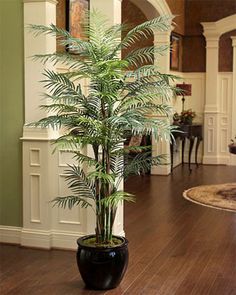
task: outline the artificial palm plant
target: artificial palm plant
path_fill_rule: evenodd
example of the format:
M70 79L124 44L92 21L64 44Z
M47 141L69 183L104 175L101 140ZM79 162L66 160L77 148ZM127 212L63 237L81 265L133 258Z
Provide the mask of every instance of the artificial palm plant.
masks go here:
M129 151L135 151L138 147L123 147L127 131L136 136L148 134L158 138L169 138L172 128L166 118L172 115L172 110L168 103L174 90L170 84L174 77L170 75L160 73L158 67L153 65L154 55L161 54L168 48L162 46L158 48L153 47L143 48L130 51L123 59L120 58L122 49L131 47L135 42L142 42L142 38L147 38L156 30L164 31L170 29L172 17L160 17L146 22L128 31L122 41L120 37L126 26L120 24L109 26L107 20L98 12L94 11L90 14L89 25L84 26L84 39L73 38L68 32L53 25L47 26L31 25L36 35L41 34L56 35L58 41L68 49L66 52L34 56L44 63L64 64L68 70L65 74L52 70L45 70L43 83L47 91L46 98L49 103L40 106L50 114L33 125L42 127L63 128L64 134L56 140L56 144L72 152L76 161L75 165L68 165L67 174L68 185L71 190L71 195L57 197L52 201L59 206L71 208L77 205L84 207L92 207L96 215L96 245L112 245L112 230L118 204L123 201L134 201L133 195L120 189L120 184L128 175L143 172L149 169L151 165L156 165L160 163L161 157L151 157L151 146L143 147L143 151L128 161ZM90 146L93 152L91 155L83 152L85 146ZM88 87L84 89L81 85L82 79L88 79Z

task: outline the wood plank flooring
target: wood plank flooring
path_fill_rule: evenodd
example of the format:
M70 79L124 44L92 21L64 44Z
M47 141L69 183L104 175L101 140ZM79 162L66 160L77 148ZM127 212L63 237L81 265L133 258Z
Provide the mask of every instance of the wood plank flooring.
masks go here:
M137 194L137 203L125 205L125 231L129 242L130 260L128 270L120 286L114 290L106 291L93 291L85 288L76 267L75 258L75 252L54 250L50 251L21 248L17 246L0 245L0 277L0 295L13 294L21 295L56 294L84 294L89 295L98 294L121 295L119 294L134 295L144 294L183 295L236 295L236 214L209 208L194 204L182 198L182 191L196 185L230 182L236 182L236 167L216 166L201 166L189 175L187 166L178 166L170 176L147 176L133 177L126 185L126 190Z

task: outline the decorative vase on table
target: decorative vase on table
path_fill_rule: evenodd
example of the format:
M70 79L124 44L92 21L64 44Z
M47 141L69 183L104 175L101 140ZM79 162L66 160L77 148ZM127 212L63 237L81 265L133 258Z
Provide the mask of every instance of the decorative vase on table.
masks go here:
M191 118L186 118L180 122L183 124L186 125L192 125L193 119Z
M188 125L192 125L193 120L196 116L196 114L193 110L192 112L192 109L187 109L189 110L183 110L180 115L180 120L181 124Z

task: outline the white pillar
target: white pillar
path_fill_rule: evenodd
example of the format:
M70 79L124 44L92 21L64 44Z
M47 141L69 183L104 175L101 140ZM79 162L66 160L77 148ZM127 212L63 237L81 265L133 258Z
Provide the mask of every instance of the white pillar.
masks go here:
M21 244L25 246L33 246L47 248L55 247L60 248L77 248L76 239L81 236L88 234L94 233L95 223L95 217L91 210L76 207L71 210L65 210L56 207L52 208L52 204L48 202L59 195L68 195L69 191L65 182L65 170L68 164L73 164L72 155L64 150L58 150L53 154L52 152L55 147L51 145L52 140L58 137L58 133L48 129L34 128L24 127L22 140L23 142L23 226L21 238ZM26 123L32 122L48 115L39 109L39 105L43 103L41 94L46 91L39 81L43 79L42 72L47 67L53 69L52 65L43 65L38 62L32 61L29 57L35 54L44 54L56 52L56 41L55 37L49 36L39 36L35 38L25 26L24 32L25 36L25 119ZM53 0L24 0L24 25L35 24L48 25L52 23L56 24L56 7L57 1ZM121 22L121 2L118 0L108 1L92 0L91 7L95 7L107 14L113 23ZM123 229L123 206L120 206L117 216L114 233L120 235L124 234Z
M217 86L218 84L218 63L219 41L220 34L217 30L215 23L208 22L210 23L202 23L204 30L204 34L206 41L206 89L205 98L204 121L204 147L203 164L220 164L219 154L220 150L219 126L220 122L220 108L218 90Z
M166 157L166 162L169 164L165 165L153 166L151 172L151 174L158 175L166 175L170 174L171 170L170 163L170 143L167 141L162 141L156 142L155 138L153 136L152 141L152 152L153 156L161 155L165 155ZM170 64L170 55L168 50L165 55L159 55L159 56L155 58L154 64L159 68L161 73L169 74ZM154 46L161 46L170 45L170 37L171 31L168 31L164 32L155 32L154 35Z
M51 244L51 212L49 203L51 196L51 177L50 172L54 158L49 156L51 155L50 141L54 136L53 132L51 133L49 129L31 128L24 126L22 141L23 143L23 228L21 238L22 245L27 246L35 246L39 247L50 248ZM33 62L31 57L37 53L43 54L56 51L56 39L48 36L41 36L36 39L27 27L30 24L39 24L48 25L56 22L56 1L52 0L43 0L39 1L35 0L24 0L24 45L25 67L25 122L27 123L35 121L47 115L39 110L39 106L42 102L43 85L38 82L43 78L42 73L45 67L41 64L37 62Z
M24 33L24 42L25 64L25 122L28 123L39 119L46 115L38 106L42 103L42 99L41 95L43 91L44 92L42 83L38 82L43 79L42 72L46 66L39 62L32 61L32 56L36 54L42 54L51 53L56 51L56 38L48 35L41 35L37 37L34 37L32 31L26 28L30 24L38 24L49 25L56 22L56 5L57 1L53 0L43 0L39 1L35 0L24 0L24 24L25 28ZM47 69L49 66L47 63Z
M21 238L21 244L25 246L33 246L45 248L57 247L68 248L76 248L76 239L90 231L90 224L91 220L87 218L87 212L78 208L71 210L65 210L57 208L52 208L51 200L59 195L68 195L67 187L65 183L65 170L68 163L72 163L71 154L63 150L59 150L53 154L53 150L55 147L51 145L52 140L58 137L58 133L50 129L32 128L25 126L23 132L22 143L23 141L23 226ZM56 7L57 1L53 0L24 0L24 27L25 72L25 119L26 123L35 121L48 115L39 109L39 105L48 102L42 101L42 94L45 90L39 81L43 79L43 72L46 68L54 69L51 64L43 65L38 62L34 62L30 57L36 54L44 54L56 52L56 38L51 36L42 36L34 37L27 27L28 24L35 24L48 25L52 23L56 24Z
M233 75L232 82L233 80L232 102L231 121L231 137L233 140L236 136L236 37L234 36L235 37L231 37L232 41L233 51ZM232 165L236 165L236 155L231 154L230 164Z

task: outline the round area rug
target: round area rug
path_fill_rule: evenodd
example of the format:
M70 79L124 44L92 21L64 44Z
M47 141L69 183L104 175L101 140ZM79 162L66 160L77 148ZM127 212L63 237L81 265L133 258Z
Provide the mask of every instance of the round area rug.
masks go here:
M227 184L207 185L190 188L183 193L184 198L193 202L201 205L218 209L236 212L236 183L225 183Z

